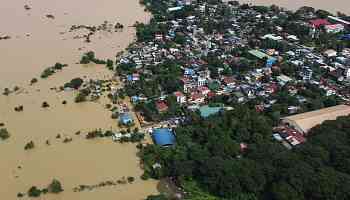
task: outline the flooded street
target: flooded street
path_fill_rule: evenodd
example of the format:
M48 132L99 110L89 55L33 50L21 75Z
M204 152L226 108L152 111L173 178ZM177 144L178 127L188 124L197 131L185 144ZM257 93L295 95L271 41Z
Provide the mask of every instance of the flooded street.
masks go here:
M274 4L278 6L286 8L290 10L296 10L301 7L304 6L310 6L315 8L316 9L321 9L329 11L334 13L335 14L339 11L348 14L350 14L350 1L346 0L335 0L331 1L321 0L239 0L240 3L250 3L260 5L264 5L268 6Z
M26 193L31 186L46 187L53 178L58 179L62 184L65 191L58 195L45 195L37 199L72 200L78 199L93 200L100 198L107 200L117 199L134 200L143 199L149 195L157 193L157 181L141 181L140 176L142 174L136 154L137 150L134 144L116 144L109 139L85 140L85 132L100 128L104 130L117 130L118 124L116 120L111 119L111 113L104 108L106 102L104 97L101 101L78 104L74 103L75 92L57 92L49 88L61 86L73 78L80 77L85 80L92 79L109 79L113 74L104 66L92 65L84 66L76 64L83 53L91 50L95 52L97 58L105 59L110 58L114 59L115 54L124 49L134 40L135 30L129 27L137 21L146 22L150 17L138 3L138 0L112 0L90 1L77 0L73 2L66 0L57 0L15 1L5 0L0 8L0 36L9 35L10 39L0 41L0 89L19 87L19 91L8 96L0 95L0 123L4 123L11 135L7 141L0 141L0 155L1 159L0 172L0 193L3 199L11 200L16 198L18 192ZM100 31L91 37L91 43L87 43L82 39L74 39L77 35L87 33L69 32L71 26L76 25L100 26L105 21L112 24L119 22L124 25L123 31L117 32ZM104 181L115 180L129 176L135 177L135 182L131 184L100 188L91 191L73 192L73 188L82 185L94 185ZM63 70L46 79L41 79L40 75L44 69L55 64L57 62L68 64ZM33 150L25 151L24 146L28 141L32 141L36 144ZM15 112L13 108L23 104L24 112ZM31 78L37 78L39 82L31 86L29 85ZM40 106L45 101L49 103L51 107L45 109ZM65 136L74 139L69 143L63 143ZM82 135L74 135L78 131L82 131ZM45 144L46 140L51 141L49 146ZM61 139L56 138L57 133L61 135ZM67 105L63 105L61 101L67 101ZM25 4L32 8L26 10Z

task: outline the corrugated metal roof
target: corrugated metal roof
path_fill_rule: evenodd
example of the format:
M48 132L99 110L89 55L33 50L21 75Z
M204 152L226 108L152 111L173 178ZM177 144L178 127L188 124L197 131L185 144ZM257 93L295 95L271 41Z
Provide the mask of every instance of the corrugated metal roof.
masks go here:
M306 133L312 128L315 126L320 124L327 120L335 120L337 117L350 115L350 106L346 105L337 105L339 106L335 106L322 109L310 112L308 112L291 116L283 118L283 121L292 125L296 125L299 126L295 128L297 128L301 131L305 133Z

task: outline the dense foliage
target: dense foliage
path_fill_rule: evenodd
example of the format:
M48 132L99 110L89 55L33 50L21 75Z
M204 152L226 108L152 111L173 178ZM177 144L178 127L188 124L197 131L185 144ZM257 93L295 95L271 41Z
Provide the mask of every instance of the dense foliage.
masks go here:
M1 140L5 140L9 138L10 136L10 135L7 129L5 128L0 128L0 138Z
M350 199L350 193L350 134L350 117L341 117L336 121L329 121L311 130L308 142L302 146L291 151L286 149L271 139L271 125L268 119L246 108L236 108L236 110L224 113L220 116L214 116L207 120L203 120L194 115L191 124L176 129L177 137L177 144L172 148L161 148L154 146L149 146L143 149L143 160L148 167L145 167L146 173L156 178L167 177L175 177L179 184L186 190L195 191L193 195L189 195L189 199L213 199L213 195L221 199L274 199L278 200L291 199L309 200L318 199ZM248 150L242 151L239 144L243 142L248 145ZM158 168L151 167L155 163L160 163L162 167Z

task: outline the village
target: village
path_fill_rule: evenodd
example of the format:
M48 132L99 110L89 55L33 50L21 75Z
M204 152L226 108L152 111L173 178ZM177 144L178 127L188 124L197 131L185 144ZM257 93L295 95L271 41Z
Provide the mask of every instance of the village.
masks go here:
M217 5L188 0L168 1L166 13L173 18L179 15L175 20L155 22L146 30L139 29L139 41L131 45L128 50L119 60L117 71L125 87L115 92L129 96L135 108L137 119L148 133L157 132L155 142L161 145L175 144L174 134L170 128L182 123L186 123L186 112L196 112L203 118L207 118L224 110L231 110L233 105L247 104L255 108L257 113L266 113L278 120L273 137L289 149L306 141L307 130L303 130L295 119L292 124L288 116L306 112L320 110L330 107L342 111L312 120L312 127L339 116L348 115L350 110L346 105L350 97L350 49L343 45L350 41L349 27L350 23L332 15L319 17L305 8L301 18L288 23L288 27L282 22L290 17L288 12L278 8L273 11L267 11L259 7L245 7L234 2ZM128 124L136 120L127 112L120 116L121 124ZM335 38L336 44L329 41L329 45L318 45L326 38ZM164 141L156 141L162 136ZM188 12L197 14L188 16ZM336 106L343 103L341 109ZM148 127L158 127L153 130ZM192 10L185 10L189 6Z

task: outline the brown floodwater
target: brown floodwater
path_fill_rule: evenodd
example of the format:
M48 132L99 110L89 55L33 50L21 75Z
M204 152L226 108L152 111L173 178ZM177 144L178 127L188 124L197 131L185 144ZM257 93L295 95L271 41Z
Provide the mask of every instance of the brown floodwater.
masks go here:
M317 9L323 9L331 12L335 14L339 11L348 14L350 14L350 1L348 0L331 0L333 1L325 0L239 0L239 2L244 3L250 3L258 5L268 5L268 6L273 4L286 8L290 10L295 10L303 6L309 6L313 7Z
M64 187L65 191L58 195L46 195L38 199L59 200L74 200L78 199L95 200L99 198L106 200L118 199L133 200L144 199L147 195L157 193L157 181L140 181L141 171L135 145L131 144L117 144L107 139L100 139L88 142L83 135L74 135L78 131L85 132L99 128L117 130L117 122L110 117L111 113L104 108L106 97L96 102L77 104L73 103L75 92L57 92L49 88L61 86L66 82L76 77L84 77L84 79L109 79L113 74L103 66L93 65L84 66L77 64L83 52L91 50L95 52L98 58L113 58L117 52L122 50L134 40L135 30L129 27L137 21L146 22L151 18L138 3L138 0L71 0L15 0L4 0L0 7L0 36L8 35L12 38L8 40L0 40L0 92L5 88L21 87L19 91L8 96L0 95L0 123L4 123L12 136L6 141L0 141L0 189L1 199L11 200L16 198L17 192L25 192L33 185L43 188L54 178L60 180ZM73 32L68 32L72 25L101 25L105 20L109 22L121 22L125 27L123 31L110 33L106 32L100 32L91 37L92 43L86 43L81 39L73 39L79 33ZM132 176L136 178L136 183L111 187L98 188L94 190L75 193L72 188L82 185L94 185L103 181L119 179L124 176ZM39 78L42 71L57 62L68 64L69 66L45 80ZM31 140L36 144L35 150L24 151L24 145ZM29 82L34 77L40 79L38 83L30 87ZM14 111L14 107L24 105L24 111L19 113ZM40 107L45 100L50 104L50 108L44 109ZM65 137L70 137L74 140L68 144L62 142ZM58 133L64 137L60 139L54 138ZM25 10L23 5L29 5L31 9ZM54 19L46 18L48 14L53 15ZM50 147L45 144L46 140L50 140ZM67 105L62 104L63 99L67 101Z

